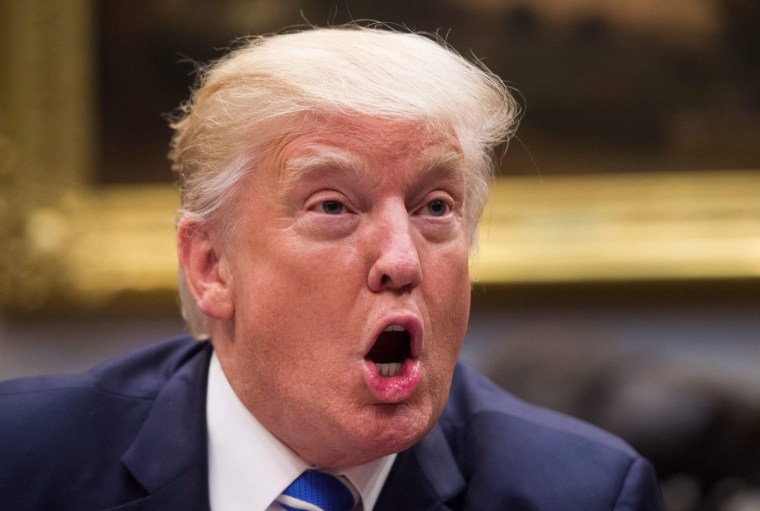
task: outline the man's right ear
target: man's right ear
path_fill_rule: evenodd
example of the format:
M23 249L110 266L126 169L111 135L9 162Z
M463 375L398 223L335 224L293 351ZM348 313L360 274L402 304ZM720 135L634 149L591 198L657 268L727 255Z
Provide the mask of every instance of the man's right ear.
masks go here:
M181 218L177 226L177 246L179 261L186 281L187 287L197 306L203 313L210 317L223 320L231 318L234 312L234 305L232 299L230 286L232 282L222 250L222 241L210 234L206 229L194 222Z

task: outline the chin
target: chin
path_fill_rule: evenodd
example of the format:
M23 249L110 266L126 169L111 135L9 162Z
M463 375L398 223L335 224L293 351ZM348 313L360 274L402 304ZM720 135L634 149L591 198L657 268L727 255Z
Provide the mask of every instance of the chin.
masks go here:
M377 404L372 406L369 416L364 416L364 423L354 437L356 446L360 446L356 452L363 452L366 458L362 463L387 455L399 452L409 448L415 444L430 431L441 413L436 413L431 406L417 406L406 404Z

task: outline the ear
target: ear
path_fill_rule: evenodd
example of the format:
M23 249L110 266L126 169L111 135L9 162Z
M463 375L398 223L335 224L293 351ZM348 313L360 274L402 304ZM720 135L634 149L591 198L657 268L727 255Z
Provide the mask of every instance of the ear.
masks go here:
M199 309L209 317L223 320L230 319L234 312L234 305L232 299L230 286L231 280L227 267L227 261L223 259L222 242L206 229L194 222L182 217L178 222L177 231L177 245L179 261L187 284L187 288Z

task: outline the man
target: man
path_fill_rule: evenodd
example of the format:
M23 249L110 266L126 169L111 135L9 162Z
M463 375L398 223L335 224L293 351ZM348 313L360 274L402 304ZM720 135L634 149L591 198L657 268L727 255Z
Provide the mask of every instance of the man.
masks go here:
M290 490L316 478L347 496L347 510L659 510L658 487L651 466L621 441L580 422L521 403L457 362L469 312L468 248L473 242L492 167L491 152L514 128L516 109L501 80L426 37L377 29L344 28L318 29L254 39L206 70L195 93L175 121L171 157L180 179L182 206L177 226L181 298L190 329L201 342L180 338L76 376L23 380L0 386L2 465L0 500L7 509L232 510L319 509L298 504Z

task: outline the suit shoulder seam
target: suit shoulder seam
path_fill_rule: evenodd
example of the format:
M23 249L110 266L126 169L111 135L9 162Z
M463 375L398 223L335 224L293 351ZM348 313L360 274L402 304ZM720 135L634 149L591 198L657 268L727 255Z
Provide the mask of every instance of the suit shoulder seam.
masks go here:
M634 464L637 462L638 458L634 456L630 461L622 477L617 490L616 495L615 501L612 508L613 510L616 509L625 488L626 482L630 473L633 468Z
M469 422L482 415L492 415L508 417L518 420L540 427L546 428L555 432L572 437L585 439L596 444L603 445L620 453L628 457L631 464L636 460L637 455L628 444L607 432L573 417L567 417L571 421L575 421L585 428L592 428L589 432L577 431L560 427L556 425L504 411L498 410L480 410L472 415L468 421ZM590 432L595 430L602 436L593 436Z
M28 389L9 392L0 392L0 396L6 396L40 394L65 392L72 390L87 390L121 398L151 401L155 399L155 395L146 395L117 392L100 387L96 385L65 385L61 386L33 389Z

